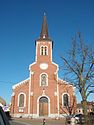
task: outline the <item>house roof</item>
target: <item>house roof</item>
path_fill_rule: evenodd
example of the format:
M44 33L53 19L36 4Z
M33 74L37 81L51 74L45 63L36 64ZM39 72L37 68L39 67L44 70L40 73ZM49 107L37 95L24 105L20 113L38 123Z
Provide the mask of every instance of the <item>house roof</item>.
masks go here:
M91 106L89 105L93 106L94 104L94 102L87 102L87 106ZM77 106L77 108L82 108L82 104L80 103L78 103Z

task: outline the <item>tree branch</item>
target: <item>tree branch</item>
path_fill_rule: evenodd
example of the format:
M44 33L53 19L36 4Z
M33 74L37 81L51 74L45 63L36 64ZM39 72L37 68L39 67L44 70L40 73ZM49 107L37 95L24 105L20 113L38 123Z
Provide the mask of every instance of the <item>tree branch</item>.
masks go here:
M85 83L87 79L88 81L89 75L94 65L94 61L93 60L88 71L84 80L85 80Z
M64 57L61 57L63 60L67 65L70 69L71 70L79 77L78 73L74 70L74 69L68 62Z

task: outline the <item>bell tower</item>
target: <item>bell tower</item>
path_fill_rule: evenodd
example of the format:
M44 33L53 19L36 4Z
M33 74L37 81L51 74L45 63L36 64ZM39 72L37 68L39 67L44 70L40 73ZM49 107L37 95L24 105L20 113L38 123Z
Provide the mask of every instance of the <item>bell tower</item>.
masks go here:
M30 107L32 112L34 113L32 114L37 114L39 116L50 116L52 114L57 113L57 105L56 100L57 102L57 96L55 96L55 94L57 91L57 85L56 83L57 81L58 65L53 62L52 61L52 41L49 37L48 28L47 24L46 15L44 15L43 19L42 26L39 39L36 40L36 58L34 63L30 65L30 84L29 82L30 87L30 91L32 96L29 98L33 101L29 102L34 106L32 107L31 108L29 104L29 108ZM52 108L53 106L55 110L53 112Z
M50 38L49 39L48 27L46 17L46 15L44 14L42 26L40 35L39 39L36 40L36 62L37 62L41 63L45 60L47 63L52 61L52 42Z

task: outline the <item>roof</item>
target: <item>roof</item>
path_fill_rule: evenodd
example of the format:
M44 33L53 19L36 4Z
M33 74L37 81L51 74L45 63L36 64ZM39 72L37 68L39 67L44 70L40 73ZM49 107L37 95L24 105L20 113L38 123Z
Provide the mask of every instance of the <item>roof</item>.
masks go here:
M87 102L87 106L93 106L94 104L94 102ZM77 106L77 108L82 108L82 104L80 103L78 103Z
M46 18L46 14L44 12L44 15L42 25L40 36L40 38L38 40L42 41L41 40L47 41L51 41L50 37L49 39L48 27Z
M48 32L48 28L46 19L46 15L44 15L42 26L41 33L40 34L40 38L44 39L49 37Z
M14 89L19 86L28 82L29 82L29 78L27 79L22 81L12 86L12 89Z
M71 86L75 87L73 85L73 84L68 82L64 80L59 78L58 80L59 84L65 84Z

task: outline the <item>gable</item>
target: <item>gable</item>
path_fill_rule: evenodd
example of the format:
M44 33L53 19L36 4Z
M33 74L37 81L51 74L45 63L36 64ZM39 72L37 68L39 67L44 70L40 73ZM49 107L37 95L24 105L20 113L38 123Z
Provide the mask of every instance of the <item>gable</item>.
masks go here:
M22 81L12 86L12 88L13 90L22 85L27 84L25 83L29 82L29 78L27 79Z

